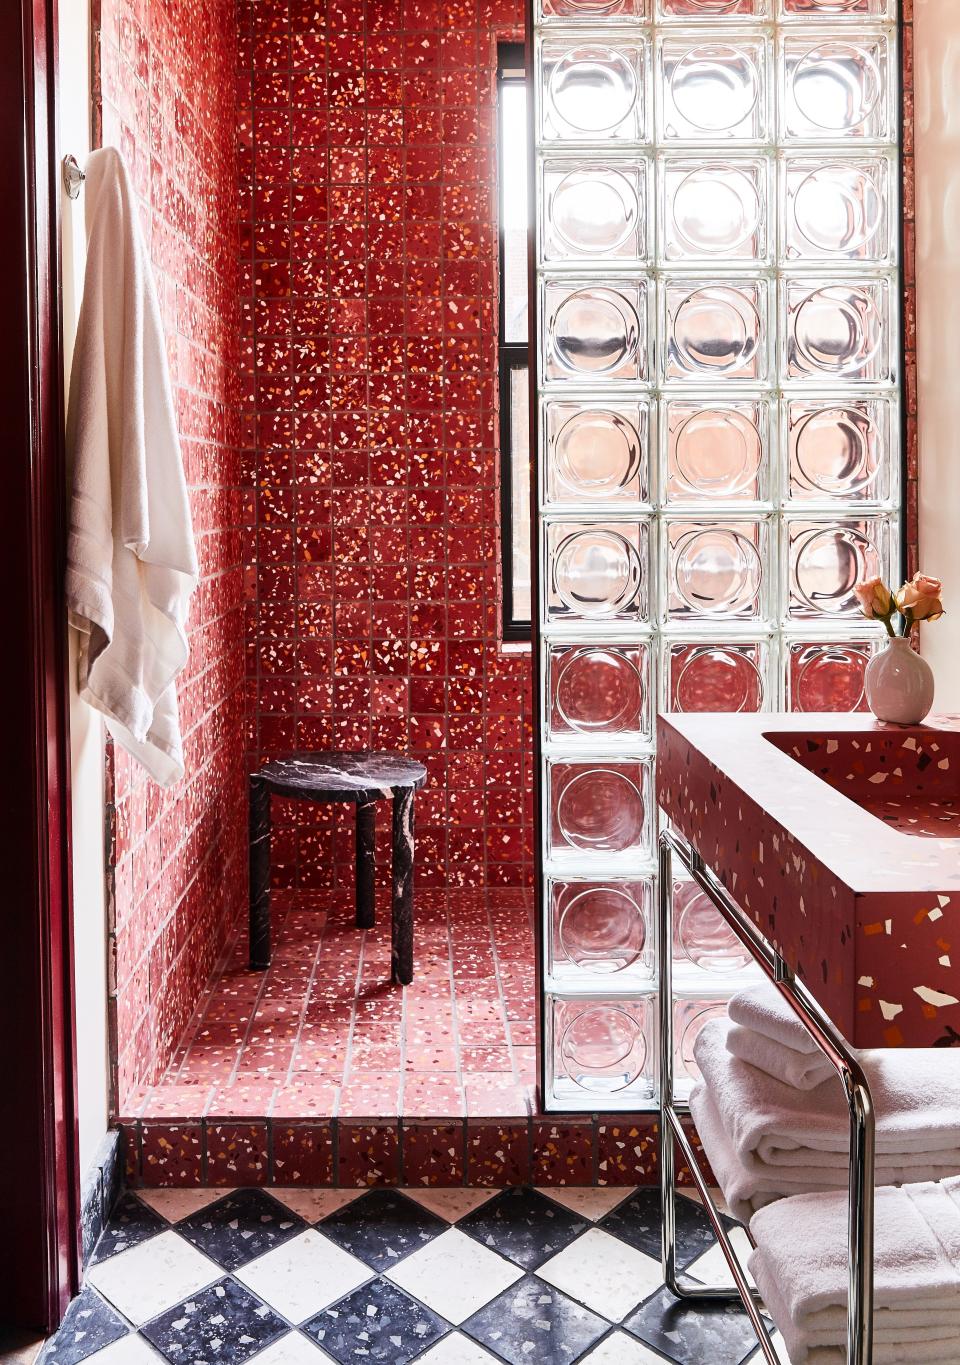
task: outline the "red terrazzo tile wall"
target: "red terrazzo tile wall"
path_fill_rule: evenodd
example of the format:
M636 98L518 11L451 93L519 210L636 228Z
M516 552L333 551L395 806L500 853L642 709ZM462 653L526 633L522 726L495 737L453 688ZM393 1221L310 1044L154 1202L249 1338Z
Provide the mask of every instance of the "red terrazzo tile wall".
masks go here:
M165 1069L246 897L246 839L243 664L242 475L239 430L235 111L236 26L233 0L96 0L92 25L100 69L95 81L95 112L101 142L123 150L137 189L159 293L202 574L190 616L190 660L178 688L187 777L166 795L118 750L108 758L108 797L112 828L110 864L111 999L118 1106L135 1086L153 1083Z
M503 655L498 640L498 479L496 445L496 291L495 92L496 38L522 35L521 0L240 0L240 104L243 285L247 343L245 440L257 487L247 554L249 738L253 761L291 750L380 747L410 753L426 763L430 781L417 800L417 877L419 887L513 887L530 883L532 823L529 655ZM352 828L346 811L275 810L275 883L307 893L352 882ZM381 846L386 854L387 819L380 817Z
M911 575L917 571L920 561L918 501L918 439L915 245L916 241L915 205L914 116L913 5L913 0L902 0L902 61L903 257L904 297L903 302L906 477L903 494L907 574Z

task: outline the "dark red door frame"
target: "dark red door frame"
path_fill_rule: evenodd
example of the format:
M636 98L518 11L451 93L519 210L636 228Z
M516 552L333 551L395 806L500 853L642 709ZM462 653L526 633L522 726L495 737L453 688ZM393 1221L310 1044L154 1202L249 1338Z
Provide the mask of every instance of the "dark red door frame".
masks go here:
M65 614L63 608L64 489L59 268L59 172L56 141L56 0L9 0L0 5L0 253L4 274L0 328L0 409L3 433L0 570L6 600L0 685L4 717L0 821L3 843L3 934L0 940L0 1084L3 1148L0 1158L0 1208L3 1214L4 1265L0 1280L0 1323L50 1331L77 1287L79 1221L73 1037Z

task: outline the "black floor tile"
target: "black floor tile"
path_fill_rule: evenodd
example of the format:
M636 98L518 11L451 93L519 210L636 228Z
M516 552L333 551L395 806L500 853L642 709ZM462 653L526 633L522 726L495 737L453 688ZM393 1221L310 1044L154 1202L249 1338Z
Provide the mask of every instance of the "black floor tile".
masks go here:
M433 1214L414 1201L393 1190L378 1189L370 1192L329 1216L317 1225L318 1230L377 1272L387 1271L447 1229L447 1222Z
M227 1278L205 1289L153 1319L142 1327L142 1334L172 1362L194 1365L215 1361L222 1365L239 1365L290 1330L288 1324L238 1282Z
M90 1262L95 1264L131 1248L156 1235L168 1226L167 1222L151 1208L131 1193L127 1192L118 1201L108 1223L96 1245Z
M681 1365L740 1365L758 1346L757 1336L745 1311L735 1304L694 1304L678 1300L664 1287L641 1305L624 1323L625 1328L649 1346Z
M659 1260L661 1255L661 1237L662 1221L660 1191L654 1188L643 1188L600 1220L599 1226L639 1250ZM683 1196L679 1196L675 1199L678 1265L685 1266L715 1245L716 1240L708 1216L699 1204ZM726 1220L729 1226L733 1226L732 1220Z
M462 1324L461 1329L511 1365L571 1365L611 1329L609 1322L576 1302L534 1275L527 1275Z
M45 1348L42 1357L43 1365L74 1365L129 1333L131 1327L90 1287L85 1287L70 1304L58 1332Z
M445 1320L385 1280L377 1279L357 1289L343 1299L323 1310L302 1326L302 1330L338 1362L386 1362L390 1365L405 1365L419 1356L431 1345L447 1334L452 1328Z
M457 1223L459 1229L527 1270L534 1270L560 1251L589 1227L590 1223L531 1189L517 1188L504 1191Z
M235 1192L198 1211L176 1225L176 1230L224 1269L232 1271L281 1244L308 1226L301 1217L259 1189L243 1189Z

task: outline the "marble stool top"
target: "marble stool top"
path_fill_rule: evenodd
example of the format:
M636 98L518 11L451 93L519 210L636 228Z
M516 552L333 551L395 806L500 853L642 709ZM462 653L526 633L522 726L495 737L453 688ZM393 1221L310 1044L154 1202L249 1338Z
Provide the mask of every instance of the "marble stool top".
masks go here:
M392 797L397 790L418 790L425 784L426 768L420 763L389 752L334 752L330 751L272 760L250 776L263 779L274 794L317 801L345 801L363 804Z

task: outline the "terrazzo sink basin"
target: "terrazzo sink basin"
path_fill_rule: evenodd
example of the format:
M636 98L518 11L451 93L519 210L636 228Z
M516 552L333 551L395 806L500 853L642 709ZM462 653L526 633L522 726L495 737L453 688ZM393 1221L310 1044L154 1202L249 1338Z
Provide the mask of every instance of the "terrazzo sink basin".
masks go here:
M657 787L659 803L672 822L724 882L736 900L809 987L854 1046L960 1046L960 717L938 717L916 728L885 725L864 714L661 715L658 719Z
M960 840L960 733L918 727L916 732L905 735L899 726L868 733L835 732L832 728L816 732L769 732L763 737L817 778L892 828L917 837Z

